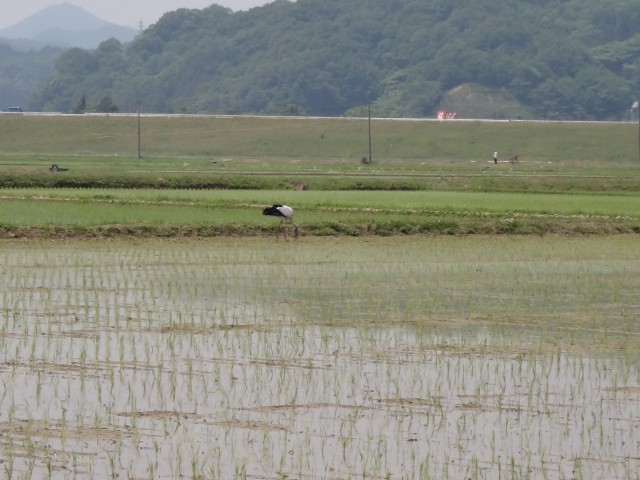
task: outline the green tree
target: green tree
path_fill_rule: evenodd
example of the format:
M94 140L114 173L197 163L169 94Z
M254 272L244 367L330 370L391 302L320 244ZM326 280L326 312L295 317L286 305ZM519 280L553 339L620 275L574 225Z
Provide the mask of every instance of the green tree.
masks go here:
M114 104L110 96L105 96L95 105L94 110L95 112L106 113L115 113L119 111L118 107Z
M109 97L114 105L132 105L139 99L147 111L217 113L269 113L296 112L314 115L340 115L367 104L383 115L432 116L447 92L468 83L504 94L516 111L532 112L539 117L551 115L566 118L620 118L619 108L629 102L630 92L639 91L637 27L640 22L637 0L612 0L605 5L600 0L400 0L299 0L295 2L279 1L247 11L233 12L217 5L200 11L183 9L168 13L128 45L109 39L94 50L69 49L58 59L53 74L34 95L31 102L36 108L72 111L77 105L79 92L84 92L88 99Z
M86 95L83 94L78 102L78 103L73 109L72 113L75 114L82 114L86 112L87 110L87 106Z

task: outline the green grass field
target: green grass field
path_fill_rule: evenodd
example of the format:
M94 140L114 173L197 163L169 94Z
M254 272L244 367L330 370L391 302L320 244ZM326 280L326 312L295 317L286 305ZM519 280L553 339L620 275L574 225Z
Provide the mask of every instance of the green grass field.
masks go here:
M365 165L360 160L368 154L368 122L364 119L285 119L250 117L142 117L142 159L137 159L137 118L133 116L0 116L0 196L4 205L0 218L4 236L42 235L56 225L73 235L101 235L105 227L116 233L125 225L145 234L176 232L199 235L260 234L274 230L273 222L260 217L260 207L274 203L292 204L305 235L427 233L613 233L638 231L640 176L636 124L619 123L463 122L372 120L373 164ZM296 180L307 184L310 191L298 192L291 187ZM490 154L498 149L501 161L494 166ZM48 170L54 163L59 167L58 173ZM508 159L519 154L517 163Z
M261 215L261 209L272 203L295 205L295 220L304 235L380 235L420 233L428 234L439 233L457 234L478 233L627 233L640 231L640 197L628 195L590 195L502 193L434 192L273 191L266 190L149 190L8 189L0 192L3 208L0 212L0 225L5 236L44 236L55 226L65 227L57 232L75 236L96 236L123 231L130 235L185 235L212 236L224 234L245 235L262 235L276 228L278 221ZM123 230L126 225L133 227Z
M150 170L176 169L184 163L203 157L209 160L227 160L227 167L241 168L261 170L272 164L274 168L321 169L343 165L358 170L362 156L368 156L368 124L366 119L285 119L262 117L143 117L141 121L141 149L143 157L154 162L137 162L137 120L135 116L22 116L0 115L0 142L3 156L15 167L28 168L31 160L45 162L54 159L71 162L77 156L98 161L102 169L114 165L120 168ZM502 161L519 154L524 165L540 164L587 169L605 172L609 169L638 166L637 125L629 123L492 122L466 121L454 122L374 120L372 124L373 167L381 169L406 169L420 171L466 167L470 160L485 164L496 149ZM192 166L197 170L208 166L195 161Z

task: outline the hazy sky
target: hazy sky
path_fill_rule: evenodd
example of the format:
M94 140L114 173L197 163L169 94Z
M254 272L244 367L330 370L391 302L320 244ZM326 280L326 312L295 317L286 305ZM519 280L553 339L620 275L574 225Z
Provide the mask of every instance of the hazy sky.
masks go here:
M65 3L74 4L95 15L107 21L118 24L137 28L141 20L146 27L154 23L166 12L176 10L180 8L195 8L199 9L207 7L214 3L235 10L244 10L269 3L274 0L0 0L0 29L11 26L49 6Z

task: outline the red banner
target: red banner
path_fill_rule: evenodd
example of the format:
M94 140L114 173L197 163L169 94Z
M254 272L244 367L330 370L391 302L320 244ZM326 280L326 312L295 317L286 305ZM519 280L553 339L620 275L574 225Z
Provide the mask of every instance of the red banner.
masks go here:
M437 111L437 116L439 120L446 120L455 119L457 115L457 112L456 112Z

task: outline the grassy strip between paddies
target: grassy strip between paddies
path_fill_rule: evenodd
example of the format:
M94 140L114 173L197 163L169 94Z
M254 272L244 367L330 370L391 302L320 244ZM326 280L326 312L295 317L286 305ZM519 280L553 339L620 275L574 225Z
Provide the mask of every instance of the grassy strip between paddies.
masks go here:
M154 189L158 190L187 189L209 190L214 189L253 190L291 190L294 183L303 183L312 191L440 191L557 193L636 194L640 189L640 178L635 171L625 169L610 175L602 172L563 174L547 169L543 172L496 170L483 173L477 164L463 169L451 168L449 172L427 170L421 173L366 171L346 173L336 172L310 172L302 170L298 173L260 172L235 173L231 172L156 172L120 174L109 173L99 174L50 174L43 168L37 173L0 172L0 188L13 188Z
M218 191L87 190L4 190L0 191L3 207L0 213L1 235L7 237L29 237L176 236L261 235L275 231L278 221L261 215L261 208L272 203L285 203L294 207L302 235L357 235L510 233L517 234L603 234L640 232L640 198L633 196L564 195L434 192L340 192Z

